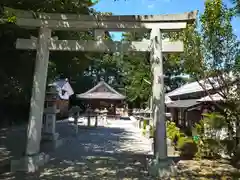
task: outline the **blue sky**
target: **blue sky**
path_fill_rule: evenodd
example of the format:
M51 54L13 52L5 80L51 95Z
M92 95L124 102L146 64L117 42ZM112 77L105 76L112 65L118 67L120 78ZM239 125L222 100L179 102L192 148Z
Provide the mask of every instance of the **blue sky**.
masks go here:
M99 0L99 1L93 8L97 10L97 11L106 12L111 12L116 15L146 15L153 14L151 15L160 14L170 14L181 13L190 11L195 10L199 10L199 13L203 13L204 9L204 0L116 0L118 1L110 0ZM240 19L239 17L234 19L232 23L233 25L234 31L235 33L238 37L240 40ZM114 33L112 37L116 40L120 40L121 38L121 33ZM230 0L225 0L225 3L229 6L231 6Z

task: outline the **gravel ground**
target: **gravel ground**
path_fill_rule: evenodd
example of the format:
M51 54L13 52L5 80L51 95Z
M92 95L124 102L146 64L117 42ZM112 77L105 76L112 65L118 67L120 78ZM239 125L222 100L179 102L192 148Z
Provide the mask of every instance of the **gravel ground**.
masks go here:
M61 137L65 137L65 141L63 145L53 152L49 153L51 158L50 162L37 172L33 174L15 173L5 173L0 176L0 179L30 179L34 180L36 179L57 180L61 179L100 180L141 180L154 179L149 177L146 168L146 155L151 152L151 142L146 138L142 136L140 131L136 129L131 121L123 120L109 120L108 127L88 128L80 128L77 137L74 133L73 127L64 122L58 123L57 129L61 136Z
M155 180L155 178L149 177L146 166L146 156L151 153L151 144L150 140L142 136L141 131L134 127L132 121L124 120L109 120L107 127L89 128L80 127L78 135L74 134L74 127L70 125L65 121L57 123L57 130L60 134L60 136L65 138L64 144L54 151L48 152L51 158L50 162L43 167L37 172L33 174L15 173L9 173L9 166L4 168L0 166L0 179L7 180L57 180L68 180L72 179L83 180ZM177 172L177 176L168 179L201 180L205 179L222 180L240 179L240 171L234 168L226 161L217 161L203 160L199 161L191 160L181 160L176 162ZM1 129L0 134L0 157L5 158L12 156L16 158L20 158L25 146L25 137L26 129L22 126L21 128ZM169 156L174 156L173 151L169 149Z
M227 160L211 160L203 159L199 161L193 160L183 160L179 161L177 165L178 167L178 178L174 178L177 179L198 180L239 180L240 178L240 171L232 166L231 166Z

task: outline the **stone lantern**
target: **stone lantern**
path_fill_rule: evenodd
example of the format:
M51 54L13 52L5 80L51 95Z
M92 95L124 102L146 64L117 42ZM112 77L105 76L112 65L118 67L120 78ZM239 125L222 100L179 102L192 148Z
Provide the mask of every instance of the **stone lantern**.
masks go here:
M107 115L108 111L105 107L104 110L101 111L101 113L103 117L103 124L106 125L108 124L107 119Z
M93 109L90 108L92 107L88 107L86 111L87 115L87 126L90 127L91 125L91 118L93 113Z
M70 109L70 112L69 110L71 117L74 119L75 131L76 129L75 133L78 134L78 125L80 114L81 108L78 106L74 106Z
M58 142L59 135L60 134L56 133L56 116L58 112L59 114L59 109L57 109L58 92L57 91L55 86L48 86L46 93L45 99L45 103L44 116L43 123L42 136L42 140L45 140L54 142Z
M100 114L100 110L98 109L96 109L94 110L95 114L95 127L99 126L98 125L98 117Z

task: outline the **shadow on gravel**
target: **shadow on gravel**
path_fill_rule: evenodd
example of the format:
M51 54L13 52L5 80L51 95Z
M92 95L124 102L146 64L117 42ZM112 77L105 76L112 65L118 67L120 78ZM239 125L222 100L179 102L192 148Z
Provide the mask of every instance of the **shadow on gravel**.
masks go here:
M18 158L22 156L25 149L26 139L26 130L25 126L18 126L16 127L9 127L1 128L0 131L0 174L6 171L10 166L10 161L12 157Z
M130 117L120 117L120 120L131 120Z
M20 172L14 173L10 173L8 168L0 175L0 179L15 179L19 180L26 179L38 180L36 179L55 180L63 179L94 180L102 180L107 179L111 180L126 179L149 179L146 168L146 154L136 154L132 152L127 152L124 145L128 144L133 147L134 145L129 137L129 133L123 129L119 128L108 128L104 127L92 128L88 128L80 127L78 136L74 135L73 127L68 125L67 123L60 123L57 127L57 131L59 132L61 137L65 137L65 143L53 152L49 152L51 158L50 162L43 167L38 172L30 174Z
M63 145L54 151L49 151L51 159L50 162L40 169L37 173L29 174L20 172L14 173L10 173L10 161L3 166L0 166L1 174L0 175L0 179L5 180L36 180L40 179L47 180L68 180L72 179L83 180L122 180L126 179L137 180L153 180L157 178L148 177L147 166L147 159L153 159L153 156L140 153L128 152L126 146L126 145L135 146L134 141L132 141L130 133L121 128L108 128L104 127L92 128L79 127L79 135L75 136L73 127L64 122L57 124L57 130L60 134L60 136L66 139ZM228 170L230 167L226 168L226 165L221 164L215 168L207 160L204 164L203 161L190 161L182 160L177 157L169 157L178 165L178 173L176 177L172 177L171 179L185 179L189 180L210 179L218 180L223 179L240 179L240 173ZM15 159L21 155L25 145L24 139L26 131L22 128L13 128L11 129L1 129L0 134L1 152L9 152L6 157L13 155ZM5 147L5 151L1 150Z

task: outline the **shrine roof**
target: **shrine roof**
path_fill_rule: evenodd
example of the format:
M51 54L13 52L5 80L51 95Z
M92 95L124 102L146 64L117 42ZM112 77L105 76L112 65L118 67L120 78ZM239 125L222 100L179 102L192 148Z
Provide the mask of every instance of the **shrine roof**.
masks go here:
M60 99L65 100L69 100L69 97L74 94L74 92L69 82L68 83L68 79L60 79L55 81L52 83L48 85L51 86L55 86L57 91L60 98Z
M110 86L105 82L104 81L100 81L98 84L91 89L86 92L81 94L77 94L77 98L82 99L98 99L115 100L122 100L126 98L125 96L118 92Z
M185 100L181 100L173 101L172 102L167 104L167 107L170 108L187 108L200 104L200 102L198 102L198 99L189 99Z

